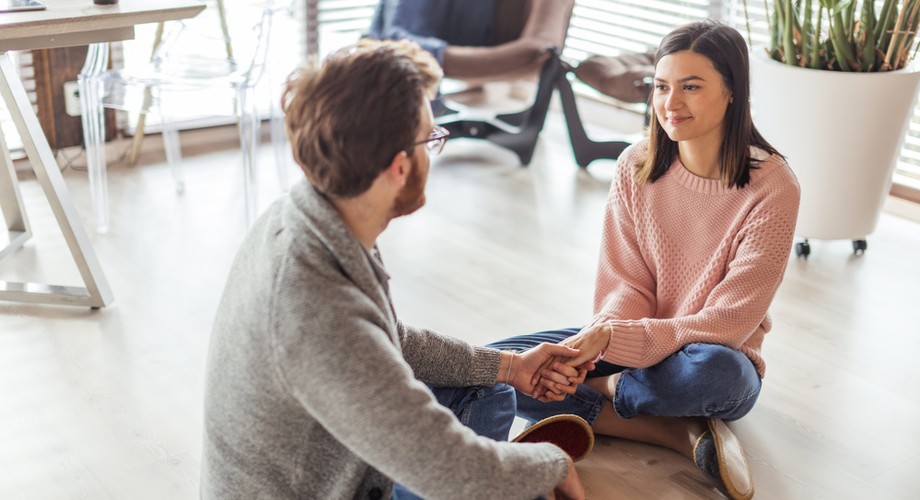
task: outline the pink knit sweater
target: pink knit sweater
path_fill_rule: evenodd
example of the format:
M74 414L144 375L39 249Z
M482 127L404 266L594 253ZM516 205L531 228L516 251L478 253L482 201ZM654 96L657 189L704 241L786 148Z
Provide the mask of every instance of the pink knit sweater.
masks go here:
M610 327L610 341L603 359L616 364L639 368L655 365L689 343L713 343L738 349L751 359L762 378L766 369L761 353L762 342L771 325L767 310L783 277L790 251L799 204L799 184L783 159L773 155L751 171L751 181L744 189L726 188L721 181L697 177L678 161L655 183L637 184L633 175L648 150L645 139L626 150L620 157L618 174L608 196L597 276L592 324L605 323Z

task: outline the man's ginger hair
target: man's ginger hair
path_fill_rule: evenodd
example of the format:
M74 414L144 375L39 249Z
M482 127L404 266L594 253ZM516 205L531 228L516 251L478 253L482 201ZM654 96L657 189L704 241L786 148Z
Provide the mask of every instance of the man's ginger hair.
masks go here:
M332 197L349 198L365 192L399 152L410 149L419 132L423 102L434 96L443 73L435 59L416 44L408 41L380 41L365 39L356 45L339 50L327 57L319 68L301 67L288 78L282 98L286 132L291 143L294 157L309 181L319 191Z

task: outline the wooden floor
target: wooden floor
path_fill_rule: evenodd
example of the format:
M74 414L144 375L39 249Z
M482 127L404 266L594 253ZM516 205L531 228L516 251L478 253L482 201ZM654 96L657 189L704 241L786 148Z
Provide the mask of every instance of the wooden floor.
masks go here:
M244 233L241 174L232 136L222 142L186 135L187 192L177 197L168 169L154 152L138 167L112 166L109 177L112 211L111 233L91 236L114 291L115 303L102 310L0 303L0 499L196 499L201 448L203 368L212 320L230 262ZM760 499L910 499L920 492L920 276L920 223L885 213L862 258L851 255L849 241L813 241L810 261L791 261L772 310L775 326L764 344L768 370L762 397L752 414L731 426L745 444ZM404 320L478 343L547 328L579 325L589 319L602 209L614 163L599 162L589 171L578 170L571 156L560 116L552 113L532 167L521 168L513 155L489 144L470 140L451 141L433 167L428 187L428 204L420 213L394 222L379 243L391 274L397 310ZM592 455L578 466L591 499L722 498L711 482L688 461L665 449L601 437ZM22 185L36 236L24 249L0 264L0 278L80 284L36 182L26 177ZM67 170L64 174L84 221L90 221L86 173ZM263 203L280 192L270 169L263 170ZM900 213L920 213L916 206L901 205Z

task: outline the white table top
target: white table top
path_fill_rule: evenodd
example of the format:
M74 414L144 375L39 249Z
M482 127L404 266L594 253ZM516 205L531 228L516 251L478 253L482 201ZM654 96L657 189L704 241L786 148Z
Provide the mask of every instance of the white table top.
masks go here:
M0 54L9 50L23 50L83 45L90 43L123 40L133 38L135 25L193 17L206 7L200 0L120 0L116 5L96 5L90 0L39 0L47 6L46 10L5 13L0 13Z

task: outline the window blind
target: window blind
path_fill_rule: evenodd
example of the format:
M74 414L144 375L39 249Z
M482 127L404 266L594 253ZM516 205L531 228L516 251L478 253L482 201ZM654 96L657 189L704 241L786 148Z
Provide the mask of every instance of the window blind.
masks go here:
M662 37L675 27L690 21L708 17L719 17L722 2L709 0L576 0L563 55L577 61L581 61L592 55L616 56L625 53L646 52L657 47Z
M915 189L920 190L920 104L915 109L905 141L895 173L894 182Z
M355 43L368 28L378 0L306 0L307 5L313 4L314 14L316 21L312 26L308 21L304 25L308 32L307 38L317 39L317 44L313 49L316 54L307 54L321 57L340 47Z

